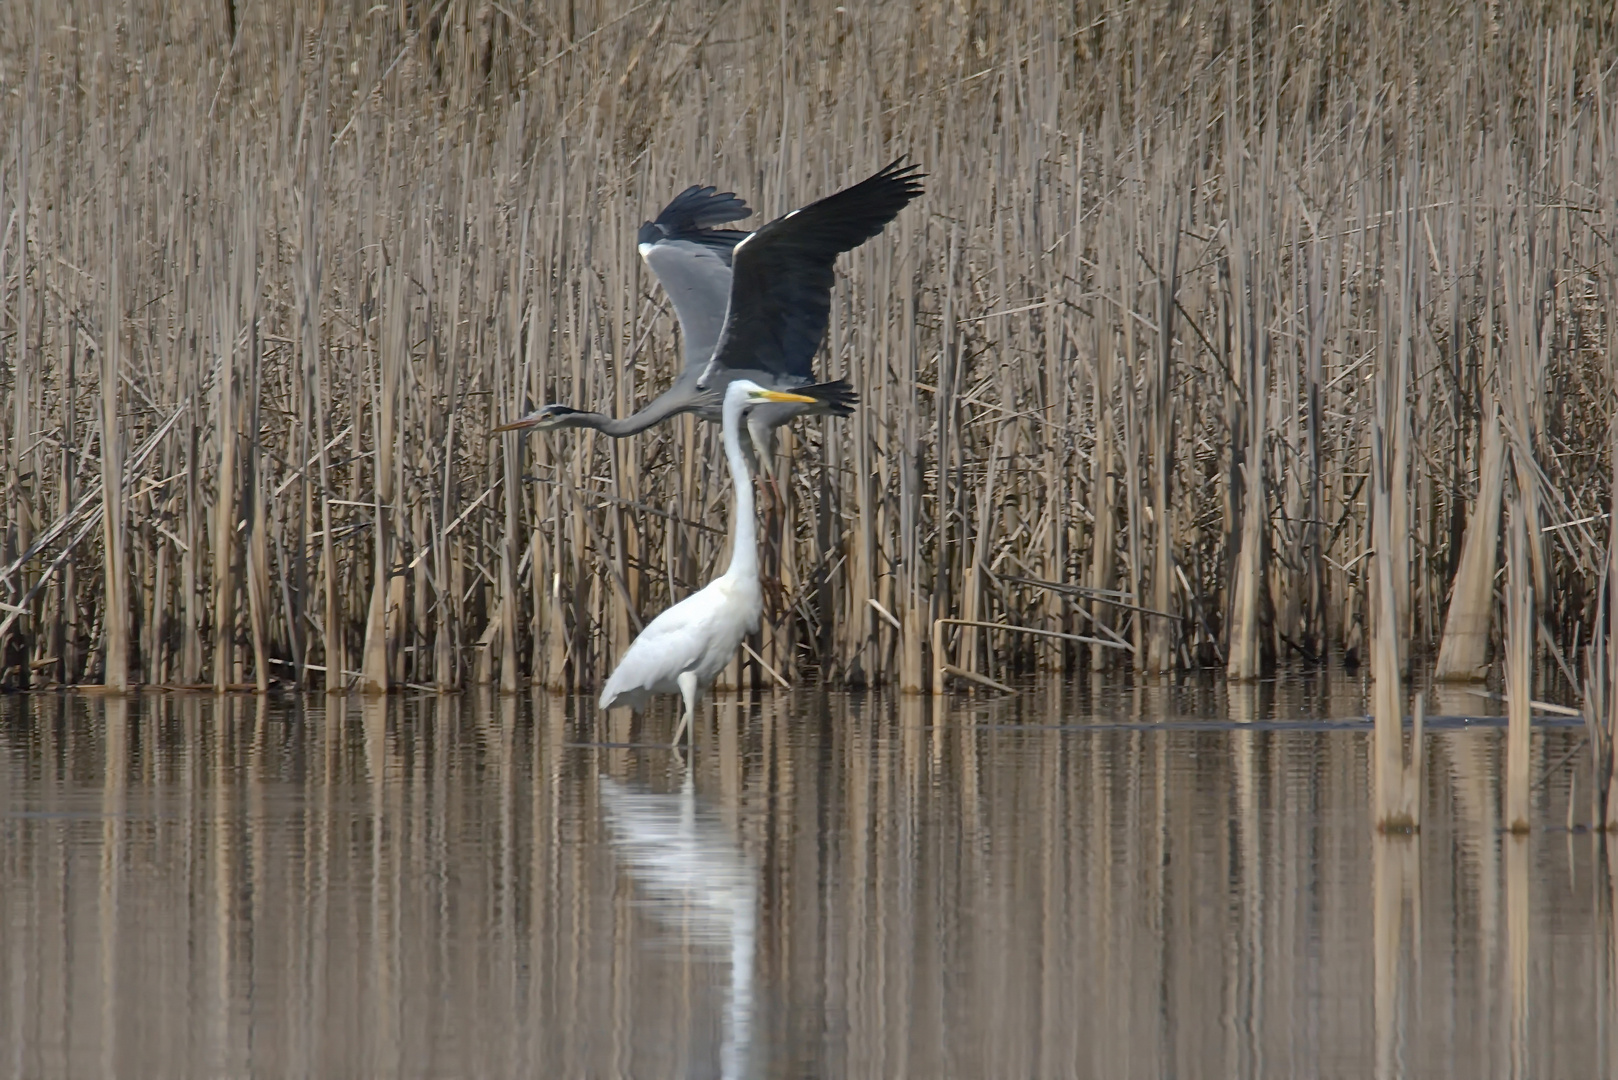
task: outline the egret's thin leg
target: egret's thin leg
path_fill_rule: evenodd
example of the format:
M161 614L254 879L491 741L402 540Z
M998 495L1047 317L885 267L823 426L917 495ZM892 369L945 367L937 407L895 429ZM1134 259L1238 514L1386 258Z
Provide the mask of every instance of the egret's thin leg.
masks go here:
M680 689L684 704L683 714L674 734L672 745L678 747L682 737L690 724L692 744L694 748L694 716L699 689L696 673L689 671L681 673L677 678L677 683Z

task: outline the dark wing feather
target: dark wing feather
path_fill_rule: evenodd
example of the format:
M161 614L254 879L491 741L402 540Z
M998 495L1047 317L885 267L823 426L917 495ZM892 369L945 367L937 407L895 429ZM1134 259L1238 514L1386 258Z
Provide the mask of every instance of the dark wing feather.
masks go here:
M748 217L753 213L744 201L731 192L718 193L716 187L693 185L678 195L665 206L654 221L643 223L637 237L637 244L651 244L666 239L689 240L709 247L727 256L737 243L748 235L746 231L714 229L715 226Z
M893 162L865 180L767 224L736 247L733 256L733 277L724 327L702 385L720 368L767 371L791 379L812 380L812 360L826 332L836 257L877 235L907 204L923 192L918 166Z
M637 237L639 252L671 298L681 327L687 371L707 363L721 332L730 291L732 251L748 235L745 231L719 229L711 227L751 215L748 206L731 192L719 193L712 186L693 186L676 196L661 212L656 220L642 224Z

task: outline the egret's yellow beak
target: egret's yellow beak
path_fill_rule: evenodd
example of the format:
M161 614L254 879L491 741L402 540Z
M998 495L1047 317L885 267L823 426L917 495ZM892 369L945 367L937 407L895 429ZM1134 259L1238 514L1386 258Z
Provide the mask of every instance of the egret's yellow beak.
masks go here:
M772 402L795 403L817 403L818 399L808 396L789 392L770 390L763 390L756 395L759 399Z

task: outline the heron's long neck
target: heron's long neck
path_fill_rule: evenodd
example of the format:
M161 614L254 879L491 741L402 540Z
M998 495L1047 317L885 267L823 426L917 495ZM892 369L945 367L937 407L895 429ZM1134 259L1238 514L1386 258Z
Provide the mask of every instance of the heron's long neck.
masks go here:
M755 511L753 484L746 457L740 443L740 431L742 420L740 402L734 408L727 402L723 415L723 442L733 481L734 495L732 526L733 546L731 560L725 576L733 579L758 580L758 568Z
M681 388L677 385L647 404L645 408L624 418L611 417L603 413L591 412L572 413L565 417L563 422L565 426L592 428L615 439L638 433L690 407L690 402L681 394L675 392Z

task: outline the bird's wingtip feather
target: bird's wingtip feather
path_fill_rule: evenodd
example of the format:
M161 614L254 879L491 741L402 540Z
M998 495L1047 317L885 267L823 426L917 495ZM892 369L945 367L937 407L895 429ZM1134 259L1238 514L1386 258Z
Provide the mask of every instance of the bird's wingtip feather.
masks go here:
M754 211L733 192L720 192L713 186L693 185L675 196L643 230L648 226L656 227L665 235L673 236L683 233L703 232L721 224L746 218Z

